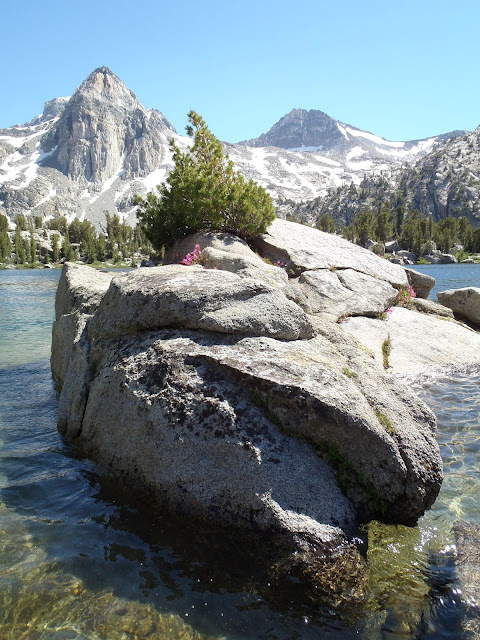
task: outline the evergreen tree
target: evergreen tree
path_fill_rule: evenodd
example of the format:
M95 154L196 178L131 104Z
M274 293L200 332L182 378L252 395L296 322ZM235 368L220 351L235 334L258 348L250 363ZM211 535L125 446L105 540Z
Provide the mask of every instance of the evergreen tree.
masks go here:
M321 215L319 219L317 224L317 228L327 233L335 233L335 222L333 217L330 213L326 213Z
M23 240L20 229L17 227L15 234L14 240L15 252L15 262L18 264L25 264L25 251L24 247Z
M59 236L58 234L54 234L52 240L52 258L54 263L58 263L59 259Z
M137 214L153 246L158 249L171 246L177 239L198 230L214 229L233 233L245 238L263 233L275 217L274 209L270 198L266 191L251 180L247 182L240 174L234 171L233 164L222 152L221 144L209 130L201 117L192 110L188 115L189 124L186 129L193 142L192 148L183 153L172 139L170 145L175 166L165 182L157 187L158 196L150 192L145 200L136 195Z
M354 226L356 233L357 241L361 246L365 246L367 240L373 236L374 225L374 221L373 214L371 209L366 209L358 214L354 220Z
M402 228L405 213L404 212L404 207L401 205L397 207L396 212L396 231L397 235L400 235Z
M15 223L16 227L19 231L23 231L27 230L27 226L26 219L24 214L18 214L15 218Z
M384 243L390 239L393 235L393 218L390 207L390 203L388 201L383 205L379 205L377 215L374 224L374 234L377 241Z
M0 213L0 261L8 261L11 253L11 243L8 234L8 221L7 217Z
M72 261L74 258L74 253L67 233L65 236L62 248L63 255L65 259L65 261Z
M36 260L36 253L37 247L36 242L34 238L34 234L32 228L30 231L30 260L31 264L35 264Z
M8 261L11 253L11 243L7 231L3 230L0 233L0 261Z
M97 246L97 258L100 262L105 260L105 254L106 250L105 243L105 237L103 233L100 233L98 237Z
M8 220L6 216L2 214L0 214L0 231L4 231L7 232L8 230L9 225L8 224Z
M48 228L51 230L58 230L64 237L68 232L68 222L65 216L61 216L57 210L55 214L52 219L48 221Z

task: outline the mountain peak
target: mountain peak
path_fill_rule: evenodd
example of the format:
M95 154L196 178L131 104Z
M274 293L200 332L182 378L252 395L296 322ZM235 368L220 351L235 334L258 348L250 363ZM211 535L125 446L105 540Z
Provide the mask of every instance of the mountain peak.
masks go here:
M82 182L102 183L116 175L128 177L141 176L153 171L164 155L167 138L175 130L159 112L147 112L134 95L109 68L102 66L93 71L76 90L66 105L58 121L42 140L42 149L48 155L41 164L57 169L70 179Z
M343 134L337 125L337 121L320 110L309 110L294 108L284 116L266 133L252 140L244 141L245 145L258 147L273 146L288 149L314 148L329 149L343 140Z
M75 92L73 97L80 95L88 95L91 97L102 100L110 100L113 98L122 98L136 101L137 99L134 93L126 87L124 83L105 65L94 70L83 82Z

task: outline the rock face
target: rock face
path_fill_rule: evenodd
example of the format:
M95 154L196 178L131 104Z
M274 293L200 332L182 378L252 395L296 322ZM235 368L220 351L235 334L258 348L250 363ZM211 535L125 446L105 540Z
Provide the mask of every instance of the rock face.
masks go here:
M435 283L435 279L432 277L414 270L415 269L405 269L407 275L408 281L414 290L418 298L427 299L429 294Z
M450 308L456 316L466 319L475 325L480 327L480 288L472 287L468 287L459 289L446 291L437 293L438 300L443 305Z
M174 132L173 126L157 111L147 112L140 104L133 93L105 66L94 71L75 92L63 110L58 122L41 141L42 147L47 156L42 165L57 168L69 178L76 181L102 183L114 176L120 169L128 177L140 177L149 174L158 166L165 154L166 134Z
M353 534L359 520L374 517L411 524L434 502L442 480L442 467L435 435L435 417L428 408L390 375L336 321L327 301L331 291L359 298L359 291L377 284L379 289L362 310L369 314L372 305L381 306L406 278L404 270L350 244L350 263L346 246L333 237L330 251L321 232L277 220L257 244L272 256L280 256L294 273L302 273L275 287L260 279L262 268L252 250L225 234L198 235L193 239L207 254L211 269L174 264L160 268L142 269L113 277L67 263L59 285L52 351L52 370L62 387L57 425L62 432L81 441L88 454L172 508L193 517L274 535L308 566L316 566L320 576L325 562L336 564L342 576L351 575L356 591L362 583L362 560L346 536ZM227 263L257 266L256 277L219 268ZM307 237L310 242L296 246L295 239ZM335 592L344 588L335 582L330 588ZM336 272L326 265L339 264Z
M368 250L358 247L340 237L322 232L307 226L276 219L270 226L267 233L253 240L253 244L262 256L269 258L274 262L278 260L285 262L287 270L293 275L299 275L302 271L324 269L351 269L380 280L388 282L397 288L408 284L407 277L404 269L398 266L382 260Z
M396 307L386 320L358 317L349 319L342 326L343 330L357 339L359 343L370 350L380 365L384 362L382 346L387 342L389 346L388 369L400 376L409 379L416 379L445 371L479 366L480 362L480 334L451 319L446 318L444 312L439 318L434 307L422 314L412 310Z
M304 311L280 292L258 280L240 277L233 273L217 270L207 270L194 266L187 268L183 265L172 265L163 267L137 270L125 276L118 277L113 280L91 325L92 338L99 340L168 327L188 328L234 334L271 337L288 340L307 339L313 337L313 326Z

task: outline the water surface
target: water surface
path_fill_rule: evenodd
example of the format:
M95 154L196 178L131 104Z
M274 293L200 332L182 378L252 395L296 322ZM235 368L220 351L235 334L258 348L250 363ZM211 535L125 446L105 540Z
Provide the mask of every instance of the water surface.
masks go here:
M464 627L478 613L465 605L455 568L455 542L451 526L459 519L480 523L480 374L473 372L430 381L416 388L439 416L438 435L447 476L436 504L416 527L392 527L373 522L361 534L368 539L368 560L371 573L371 594L362 608L352 613L329 609L312 600L292 596L292 590L273 589L248 553L241 555L233 543L214 539L204 531L184 528L133 495L60 436L56 429L57 398L49 368L50 333L54 314L54 297L59 271L0 271L0 638L7 640L189 638L268 639L361 638L370 640L401 638L466 638ZM442 264L442 274L448 279L451 267Z

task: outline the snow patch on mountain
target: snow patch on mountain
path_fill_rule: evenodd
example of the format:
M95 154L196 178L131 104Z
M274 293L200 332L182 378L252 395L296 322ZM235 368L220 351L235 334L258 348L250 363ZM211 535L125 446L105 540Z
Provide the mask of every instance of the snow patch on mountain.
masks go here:
M358 130L347 127L346 130L347 133L355 137L361 137L366 139L377 144L383 145L387 146L400 148L405 146L405 142L395 142L386 140L368 132Z

